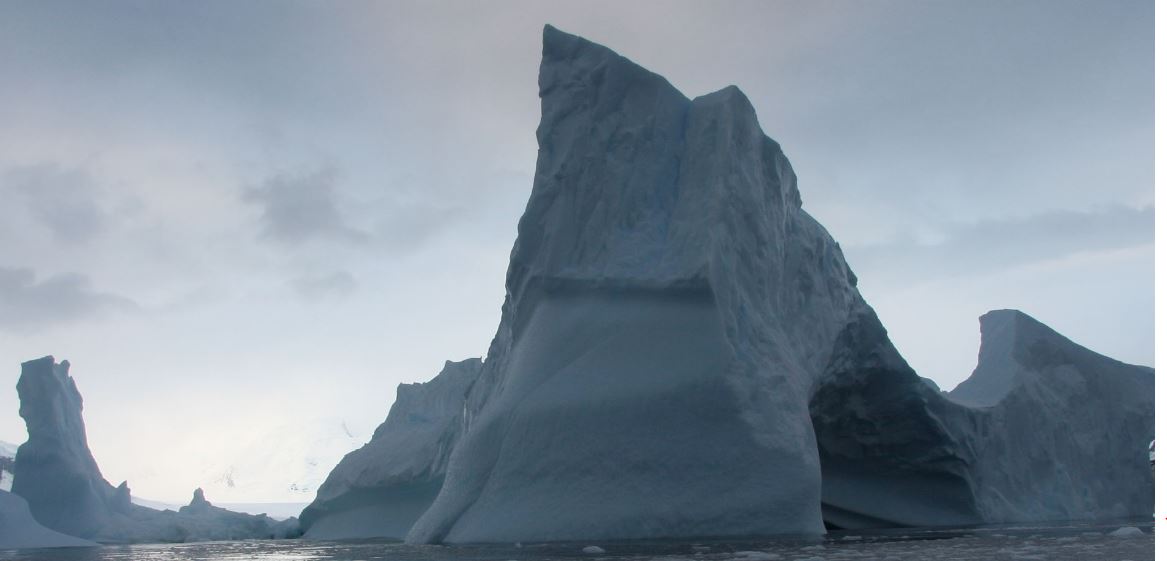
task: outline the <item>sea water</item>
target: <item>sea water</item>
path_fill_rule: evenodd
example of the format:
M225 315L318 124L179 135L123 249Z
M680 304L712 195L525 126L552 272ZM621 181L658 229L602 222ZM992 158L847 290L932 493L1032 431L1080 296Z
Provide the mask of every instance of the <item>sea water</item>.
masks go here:
M36 549L0 551L0 560L43 561L231 561L253 560L284 561L330 560L341 561L506 561L567 560L590 561L776 561L885 560L926 561L952 559L977 560L1047 559L1085 561L1127 559L1134 561L1154 559L1154 538L1150 520L1103 523L1028 525L920 530L838 531L816 540L796 539L712 540L437 546L422 546L380 541L331 542L298 540L214 542L189 544L147 544L82 548ZM1124 536L1111 535L1118 527L1137 527L1141 533Z

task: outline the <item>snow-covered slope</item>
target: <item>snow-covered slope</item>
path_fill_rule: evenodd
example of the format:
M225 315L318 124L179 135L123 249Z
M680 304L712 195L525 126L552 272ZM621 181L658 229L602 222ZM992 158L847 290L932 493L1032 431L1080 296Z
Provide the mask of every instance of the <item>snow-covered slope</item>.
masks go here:
M0 491L10 491L13 479L14 467L14 460L18 446L6 442L0 441Z
M318 539L368 538L377 537L401 539L420 515L432 502L443 482L449 454L465 429L464 412L466 390L480 373L482 361L474 358L455 363L447 361L441 372L432 380L423 384L403 384L398 387L397 398L384 422L365 446L346 455L330 474L320 489L315 500L300 516L306 537Z
M32 516L26 501L19 496L5 491L0 491L0 550L5 549L94 546L94 542L66 535L46 528L38 523Z
M121 474L134 484L134 491L143 495L134 502L152 507L143 497L160 505L179 505L186 502L190 487L200 487L221 506L240 512L267 513L275 517L296 516L312 500L328 473L344 455L367 442L374 426L337 415L317 415L304 411L294 419L268 423L264 420L248 423L218 436L205 432L200 438L219 438L215 441L186 439L185 454L152 456L134 464L118 463Z
M21 404L20 415L25 419L29 440L17 450L13 493L25 499L34 519L48 528L66 534L105 543L198 541L216 539L279 538L298 534L298 521L277 522L266 516L252 516L218 509L189 512L158 511L132 503L130 490L126 481L115 488L104 479L88 447L82 415L82 401L74 380L69 374L68 360L57 364L51 355L23 363L17 387Z
M361 446L368 434L355 431L340 417L320 418L307 417L279 427L248 442L239 454L226 461L207 466L202 472L198 485L221 502L245 504L278 501L291 503L299 502L305 505L312 499L332 468L346 454Z

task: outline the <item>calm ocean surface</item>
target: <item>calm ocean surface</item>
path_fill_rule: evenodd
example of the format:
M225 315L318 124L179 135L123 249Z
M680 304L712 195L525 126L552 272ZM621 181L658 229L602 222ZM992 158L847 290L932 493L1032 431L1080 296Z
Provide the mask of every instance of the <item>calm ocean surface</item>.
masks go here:
M495 561L573 560L692 561L729 561L926 560L956 559L967 560L1148 560L1154 559L1154 541L1150 520L1050 526L1012 526L933 530L884 530L876 532L834 532L819 541L766 539L750 540L701 540L666 542L575 543L461 546L413 546L390 542L320 542L295 540L228 542L0 551L0 560L41 561L166 561L189 560L224 561L232 560L441 561L468 560ZM1115 537L1108 534L1120 526L1136 526L1144 533L1131 537ZM602 546L604 553L586 554L581 550L588 545Z

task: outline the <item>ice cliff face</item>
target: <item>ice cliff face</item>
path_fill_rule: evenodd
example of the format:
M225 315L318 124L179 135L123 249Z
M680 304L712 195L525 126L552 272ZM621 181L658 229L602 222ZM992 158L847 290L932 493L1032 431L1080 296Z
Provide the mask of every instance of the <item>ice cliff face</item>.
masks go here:
M547 26L539 77L542 117L537 133L540 148L533 190L512 252L500 325L481 372L466 395L465 433L451 454L441 492L406 536L410 542L530 541L822 533L825 527L948 525L1129 515L1149 513L1150 482L1141 455L1150 436L1149 371L1106 360L1030 323L989 322L982 366L951 402L930 382L919 378L893 347L875 313L862 299L837 243L802 209L794 173L778 145L762 133L750 103L734 86L690 101L663 79L603 47ZM1087 410L1082 422L1057 421Z
M886 333L872 312L861 313L841 332L833 345L832 357L810 399L811 421L815 432L821 471L821 505L823 522L827 527L852 528L903 526L950 526L974 524L985 521L971 476L975 460L963 433L950 427L945 418L954 407L930 384L916 375L888 341Z
M365 446L346 455L322 484L313 503L300 516L306 537L320 539L366 538L378 537L402 539L419 516L429 507L444 482L449 455L461 436L467 424L465 414L466 392L481 371L482 360L475 358L457 362L447 362L435 379L423 384L403 384L398 387L396 400L384 422Z
M251 516L212 507L207 503L206 508L184 507L184 512L158 511L131 503L130 488L125 481L115 488L104 479L88 447L82 415L82 400L69 370L68 360L57 364L51 355L23 363L17 387L20 403L20 415L25 419L29 440L18 448L15 460L12 493L21 499L20 504L9 501L6 516L19 517L22 508L26 508L36 522L56 532L103 543L174 542L220 539L275 538L298 535L298 521L277 522L266 516Z
M982 343L979 364L971 377L948 394L953 401L971 406L947 417L951 425L964 431L977 464L974 478L985 519L996 522L1128 517L1152 513L1154 479L1144 451L1154 436L1154 369L1121 363L1084 348L1020 311L999 309L981 316Z
M533 190L511 255L502 320L479 380L472 386L468 407L470 428L452 455L442 492L407 537L414 542L530 541L822 532L819 462L808 402L840 351L835 344L845 329L874 315L861 298L837 244L802 208L794 173L777 143L763 135L748 99L734 86L690 101L665 80L603 47L547 26L539 80L543 116L537 132L540 147Z

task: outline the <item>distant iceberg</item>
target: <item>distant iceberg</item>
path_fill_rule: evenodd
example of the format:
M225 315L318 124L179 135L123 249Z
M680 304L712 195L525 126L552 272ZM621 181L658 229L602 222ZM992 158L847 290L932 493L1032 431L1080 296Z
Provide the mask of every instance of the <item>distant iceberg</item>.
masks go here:
M65 535L81 538L87 543L185 542L214 540L295 537L300 533L297 519L278 522L266 516L242 514L211 506L198 489L191 505L176 512L168 510L159 511L132 503L128 482L115 487L104 479L89 449L82 414L82 400L74 380L69 374L69 361L56 362L51 355L25 362L17 386L20 403L20 414L25 420L29 438L16 452L12 493L20 504L7 497L9 511L17 513L24 507L38 524Z

